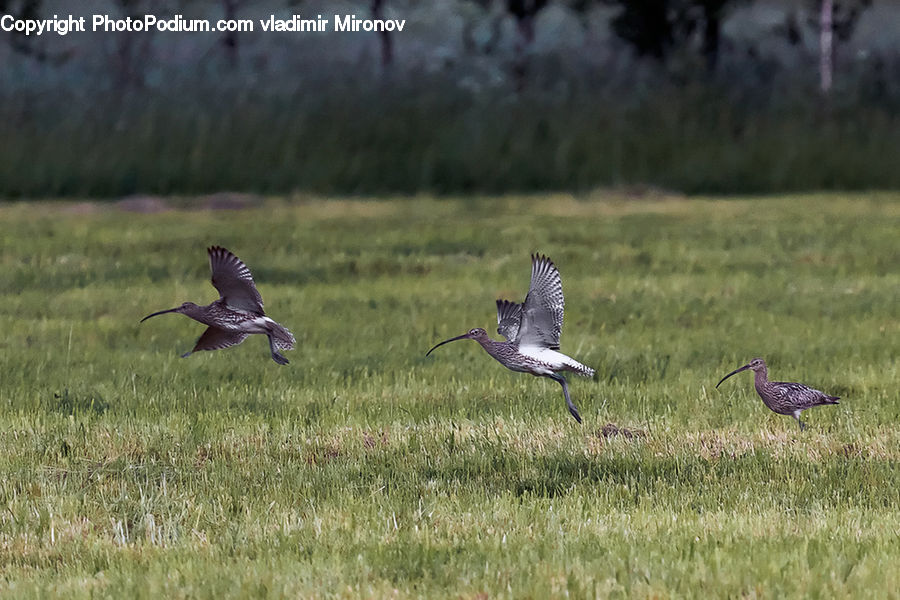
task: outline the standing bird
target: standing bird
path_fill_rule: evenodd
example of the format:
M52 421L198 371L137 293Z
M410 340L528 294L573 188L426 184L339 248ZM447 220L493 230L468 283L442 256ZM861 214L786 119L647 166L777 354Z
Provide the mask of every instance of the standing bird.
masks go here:
M556 372L569 371L587 377L592 377L595 371L558 351L564 310L564 301L560 276L556 267L550 259L541 255L532 255L532 271L529 291L523 304L500 299L496 301L498 313L498 333L506 338L505 342L492 340L483 328L475 328L464 334L439 343L428 351L427 356L437 347L450 342L463 339L474 339L493 357L510 370L548 377L560 383L569 411L578 423L582 422L577 408L571 400L565 378Z
M208 326L192 350L182 355L183 359L195 351L223 349L241 343L249 334L264 334L268 336L272 359L280 365L288 364L289 360L279 353L277 349L290 350L294 348L295 338L285 327L265 316L262 299L255 285L249 268L227 249L217 246L208 248L213 286L220 292L220 298L209 305L199 306L191 302L185 302L179 307L153 313L143 318L141 322L154 316L173 312L183 314Z
M733 371L721 379L716 388L729 377L745 370L750 369L754 371L756 390L766 406L775 413L793 416L797 421L802 431L806 426L799 417L803 411L816 406L838 404L839 397L830 396L820 391L798 383L786 382L768 382L767 366L763 358L755 358L747 364Z

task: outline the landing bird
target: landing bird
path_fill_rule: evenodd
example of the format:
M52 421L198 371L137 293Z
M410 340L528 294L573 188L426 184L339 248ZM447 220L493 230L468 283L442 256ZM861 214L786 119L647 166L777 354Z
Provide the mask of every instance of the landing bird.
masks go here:
M569 371L587 377L594 376L594 370L559 352L559 340L563 321L564 301L560 276L556 267L550 259L541 255L532 255L532 270L530 288L523 304L500 299L496 301L498 313L498 333L506 338L505 342L492 340L483 328L475 328L462 335L443 341L429 350L426 356L443 344L462 339L474 339L493 357L510 370L551 378L561 384L568 410L578 422L582 422L577 408L570 398L566 379L556 372Z
M786 382L769 382L766 362L761 358L755 358L747 364L733 371L721 379L716 388L728 378L737 373L750 369L754 371L756 390L766 406L775 413L793 416L799 424L801 431L807 426L801 421L800 416L804 410L821 405L839 404L839 397L830 396L820 391L798 383Z
M294 348L295 338L285 327L265 316L262 299L255 285L249 268L231 252L218 246L208 248L213 284L220 294L220 298L209 305L199 306L191 302L185 302L179 307L153 313L143 318L141 322L155 316L167 313L181 313L208 326L191 351L183 354L182 359L197 351L222 349L241 343L249 334L264 334L268 336L272 360L281 365L288 364L289 360L279 353L277 349L290 350Z

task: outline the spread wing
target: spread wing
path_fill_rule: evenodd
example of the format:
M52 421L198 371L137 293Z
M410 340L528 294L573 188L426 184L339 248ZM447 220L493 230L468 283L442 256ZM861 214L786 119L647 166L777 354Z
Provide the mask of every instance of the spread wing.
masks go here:
M521 318L522 305L511 301L497 299L498 323L498 333L504 337L509 341L515 340L519 330Z
M249 268L239 259L227 249L217 246L213 246L208 249L213 285L219 292L222 299L227 306L263 316L263 301L255 285Z
M183 358L194 352L206 350L212 350L223 349L241 343L248 335L247 333L230 331L224 330L210 325L199 338L191 352L186 353Z
M558 350L564 311L564 300L560 276L558 270L550 259L541 255L532 255L532 273L529 291L521 310L522 315L517 340L520 347L538 347Z

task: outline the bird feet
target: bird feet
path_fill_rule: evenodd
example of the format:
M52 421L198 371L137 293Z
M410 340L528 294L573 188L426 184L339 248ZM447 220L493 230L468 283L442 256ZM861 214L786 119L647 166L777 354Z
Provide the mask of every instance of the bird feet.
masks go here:
M274 361L280 365L285 365L289 364L289 360L279 353L274 351L271 356Z
M567 401L567 406L569 411L579 424L582 424L582 419L576 406L571 401Z

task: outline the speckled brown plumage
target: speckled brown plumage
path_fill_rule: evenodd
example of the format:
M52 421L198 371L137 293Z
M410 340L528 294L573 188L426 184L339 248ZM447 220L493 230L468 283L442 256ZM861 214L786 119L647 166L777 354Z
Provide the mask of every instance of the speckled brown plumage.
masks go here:
M754 377L755 389L767 407L775 413L795 417L802 431L806 425L801 421L800 416L803 411L816 406L831 404L839 404L839 397L831 396L819 390L814 389L802 384L790 382L772 382L768 380L767 366L763 358L755 358L749 363L733 371L721 379L716 388L728 378L735 374L749 369L754 371Z
M483 328L475 328L464 334L441 342L428 351L427 356L437 347L455 340L470 339L477 341L491 356L510 370L551 378L561 384L569 412L578 422L582 422L578 409L571 400L566 380L559 372L569 371L587 377L595 375L593 369L559 352L559 343L563 321L564 303L561 280L558 270L550 259L542 255L533 255L531 282L525 301L521 304L501 299L497 301L498 333L508 341L493 341Z
M279 364L288 364L289 360L279 353L279 349L293 349L295 340L291 332L265 315L262 298L256 288L249 268L236 256L224 248L214 245L208 249L213 286L220 292L220 298L208 305L202 306L187 301L179 307L150 314L143 318L141 322L157 315L173 312L183 314L208 326L191 351L183 354L183 358L197 351L223 349L240 343L250 334L263 334L268 337L272 359Z

